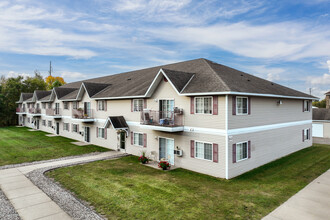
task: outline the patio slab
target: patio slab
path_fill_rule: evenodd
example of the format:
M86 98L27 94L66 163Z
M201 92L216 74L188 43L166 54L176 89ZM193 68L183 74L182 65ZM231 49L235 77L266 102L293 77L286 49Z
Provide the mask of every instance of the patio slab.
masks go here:
M73 144L79 146L85 146L90 145L90 143L84 142L70 142Z

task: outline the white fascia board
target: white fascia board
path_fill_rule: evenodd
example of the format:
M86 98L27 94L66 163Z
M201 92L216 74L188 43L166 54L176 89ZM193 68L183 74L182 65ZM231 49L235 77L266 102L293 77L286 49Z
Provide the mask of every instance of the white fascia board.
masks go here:
M250 133L265 131L269 130L282 128L287 127L302 125L308 124L312 124L312 120L303 120L305 121L301 121L282 123L274 124L258 126L248 127L244 128L232 129L228 130L228 135L236 135Z
M130 96L114 97L110 97L94 98L90 98L93 100L115 100L120 99L118 100L122 99L126 99L139 98L144 98L147 96L143 95L139 95L141 96Z

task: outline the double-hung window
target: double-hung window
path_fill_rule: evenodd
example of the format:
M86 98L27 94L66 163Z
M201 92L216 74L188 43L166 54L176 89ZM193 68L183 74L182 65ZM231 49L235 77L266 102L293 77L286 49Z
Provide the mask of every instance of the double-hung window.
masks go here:
M201 142L196 141L195 144L195 157L200 159L211 160L212 160L213 156L212 145L211 143L207 143Z
M143 99L133 99L133 112L139 112L143 110Z
M310 107L309 100L304 100L304 107L303 105L304 112L309 112L310 111Z
M73 124L72 127L72 131L77 133L78 131L78 125L77 124Z
M52 121L48 121L48 127L52 127Z
M79 107L79 103L77 102L72 102L72 108L74 109L78 109Z
M98 110L103 111L105 110L105 101L103 100L99 101L98 102Z
M212 106L212 97L195 97L195 107L196 105L195 112L197 114L212 114L213 109Z
M242 143L237 143L236 146L236 160L237 162L243 160L247 159L248 157L248 142L240 142Z
M52 103L48 103L48 109L51 109L52 107Z
M63 108L66 110L70 109L69 108L69 103L67 102L63 102Z
M101 138L105 138L105 129L103 128L97 128L98 130L98 137Z
M310 138L310 130L308 129L304 129L304 135L303 139L305 140L309 140Z
M136 133L134 132L133 134L134 136L133 140L133 144L137 146L143 146L143 134L141 133Z
M42 103L42 109L45 109L46 107L46 103Z
M236 97L236 111L238 115L244 115L248 114L248 98L246 97Z
M69 123L64 123L63 126L63 128L65 131L69 131Z
M45 126L46 126L46 120L42 120L42 125Z

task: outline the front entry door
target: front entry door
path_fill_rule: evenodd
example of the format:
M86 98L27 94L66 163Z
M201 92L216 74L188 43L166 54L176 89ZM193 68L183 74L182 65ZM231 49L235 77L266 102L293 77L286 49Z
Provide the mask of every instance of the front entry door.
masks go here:
M119 135L120 135L119 139L120 143L120 149L125 150L126 140L126 132L122 131Z
M164 138L159 138L159 160L163 159L168 160L171 165L174 165L174 139Z
M88 127L86 126L84 130L85 130L84 133L85 140L86 142L90 142L90 127Z
M60 130L59 126L59 122L57 122L56 125L56 134L59 135L59 130ZM39 124L39 123L38 122L38 124Z

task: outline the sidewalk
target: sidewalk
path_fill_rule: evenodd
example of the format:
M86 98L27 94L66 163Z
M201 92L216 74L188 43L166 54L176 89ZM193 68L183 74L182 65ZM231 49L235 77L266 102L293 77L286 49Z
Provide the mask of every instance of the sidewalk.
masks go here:
M297 220L295 219L304 220L312 220L316 219L321 220L330 219L330 169L323 174L317 178L296 194L268 215L262 219L265 220Z
M51 162L14 168L2 170L0 170L0 187L3 192L10 201L20 216L24 220L31 220L40 219L38 220L57 219L66 220L68 219L73 219L68 215L40 189L33 184L25 175L30 172L37 169L61 165L68 165L74 163L92 160L101 160L110 156L123 154L115 151L110 151L95 155L70 159Z

